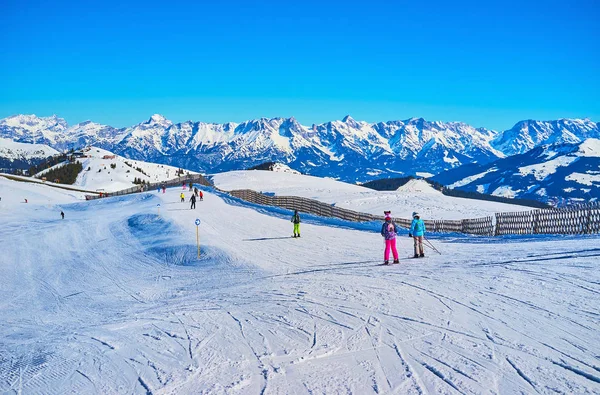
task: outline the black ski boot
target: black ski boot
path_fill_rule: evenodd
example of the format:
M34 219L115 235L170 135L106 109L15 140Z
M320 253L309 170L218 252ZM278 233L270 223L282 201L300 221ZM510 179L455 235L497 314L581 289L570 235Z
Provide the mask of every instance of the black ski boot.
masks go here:
M425 256L424 252L423 254L422 252L419 256L420 258L424 258Z
M419 254L414 254L413 258L419 258Z
M389 260L385 260L384 263L384 265L389 265Z
M395 264L399 264L399 259L396 259L392 262Z

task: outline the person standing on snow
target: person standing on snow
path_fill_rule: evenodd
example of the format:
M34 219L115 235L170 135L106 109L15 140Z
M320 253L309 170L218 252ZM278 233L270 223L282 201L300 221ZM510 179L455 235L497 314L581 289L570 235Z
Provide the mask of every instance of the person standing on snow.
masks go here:
M63 220L65 215L63 211L62 210L60 214L62 218Z
M191 198L190 199L191 205L190 209L195 209L196 207L196 196L192 194Z
M192 192L193 188L193 184L191 181L189 184L189 192Z
M180 194L181 202L185 202L185 196L183 192Z
M385 266L389 264L390 249L393 255L394 259L393 263L399 263L399 259L397 250L396 245L396 236L398 232L398 228L396 224L392 221L391 215L391 211L385 211L385 221L382 226L381 233L385 240L384 262Z
M413 222L412 220L409 236L414 239L414 258L422 257L426 256L424 254L423 240L425 231L425 226L424 221L420 219L420 215L416 212L413 212Z
M294 210L294 213L292 217L291 222L293 222L294 226L293 231L294 232L293 237L300 237L300 222L301 222L298 210Z
M194 194L197 198L199 196L197 187L194 187Z
M201 190L199 190L199 197L200 201L203 201L203 194Z

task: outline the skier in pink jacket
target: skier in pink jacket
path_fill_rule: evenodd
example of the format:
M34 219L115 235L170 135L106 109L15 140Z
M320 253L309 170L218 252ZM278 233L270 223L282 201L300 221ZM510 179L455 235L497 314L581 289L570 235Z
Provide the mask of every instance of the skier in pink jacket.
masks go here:
M396 236L399 230L397 226L393 221L391 217L391 211L385 211L385 221L382 226L381 234L385 239L384 264L388 266L389 262L390 248L392 252L394 259L393 263L399 263L399 259L398 254L396 247Z

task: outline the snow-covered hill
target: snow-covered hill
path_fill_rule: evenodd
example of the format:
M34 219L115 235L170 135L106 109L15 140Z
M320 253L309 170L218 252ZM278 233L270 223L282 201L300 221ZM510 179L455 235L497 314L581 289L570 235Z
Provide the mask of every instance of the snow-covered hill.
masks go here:
M306 126L300 124L293 118L263 118L240 123L215 124L189 121L176 124L156 113L148 121L126 128L119 129L87 121L70 127L58 117L41 118L30 115L20 115L0 120L0 136L21 142L40 142L61 150L93 144L129 158L166 164L206 172L223 171L246 168L269 161L284 163L304 173L353 181L364 181L379 177L425 172L434 174L469 163L485 163L547 143L558 142L579 142L589 137L600 138L598 125L588 120L524 121L502 133L457 122L429 122L421 118L375 123L357 121L348 116L341 120Z
M247 170L264 170L278 172L292 173L297 174L301 174L301 173L297 171L282 163L271 162L267 162L253 167Z
M592 394L600 391L597 357L600 353L600 267L598 237L539 237L485 238L429 236L443 255L428 254L427 259L406 259L412 247L404 232L398 242L401 264L383 267L380 223L360 224L303 216L301 239L291 239L290 213L243 205L207 191L195 211L179 201L180 188L86 202L67 196L53 196L48 187L0 180L0 301L0 393L47 394L261 394L484 394L547 393ZM16 202L24 195L30 196L34 187L46 198L26 204ZM197 258L195 217L200 218L201 258Z
M446 196L434 189L426 182L422 180L413 180L401 187L396 191L377 191L367 188L330 179L303 175L254 170L225 172L213 175L212 180L216 186L224 190L249 189L269 194L284 196L298 196L314 199L340 207L362 212L378 215L383 215L383 211L391 210L394 217L411 218L413 211L418 211L425 219L453 219L476 218L491 215L496 212L521 211L527 211L532 209L527 207L496 202L475 200Z
M558 144L538 147L524 154L517 155L485 165L470 165L443 173L433 178L433 180L455 188L484 193L490 193L495 195L564 203L564 200L575 202L585 202L598 200L600 196L600 140L590 138L581 143L573 144Z
M20 143L7 138L0 138L0 158L7 160L16 160L27 161L31 160L44 159L51 156L59 154L59 152L52 148L44 144Z
M275 163L270 170L275 172L279 172L297 174L301 174L301 173L295 170L284 164L280 163Z
M43 183L25 182L17 182L0 176L0 215L4 218L7 213L18 209L19 206L26 204L34 210L41 206L48 206L52 207L54 205L72 203L85 200L85 193L83 192L69 190L50 186ZM7 230L2 226L4 225L0 220L0 236L3 230ZM28 203L24 202L26 198ZM57 214L61 213L58 210Z
M133 181L137 178L146 182L152 183L170 180L177 177L178 168L170 166L129 159L116 155L111 152L97 147L92 147L84 152L87 157L76 159L83 164L83 170L79 175L74 185L90 190L104 191L111 192L126 189L134 186ZM194 172L186 171L184 174L194 174Z
M39 144L19 143L7 138L0 138L0 169L24 169L38 163L42 160L54 155L58 154L58 151L44 144Z

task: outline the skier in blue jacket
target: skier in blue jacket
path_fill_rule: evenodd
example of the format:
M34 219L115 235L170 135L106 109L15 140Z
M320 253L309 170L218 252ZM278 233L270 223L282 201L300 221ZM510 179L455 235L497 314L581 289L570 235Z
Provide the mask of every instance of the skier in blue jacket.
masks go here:
M414 258L422 257L426 256L424 254L423 239L425 232L425 226L424 222L421 218L420 220L420 216L417 212L413 212L413 222L412 220L409 236L414 239Z

